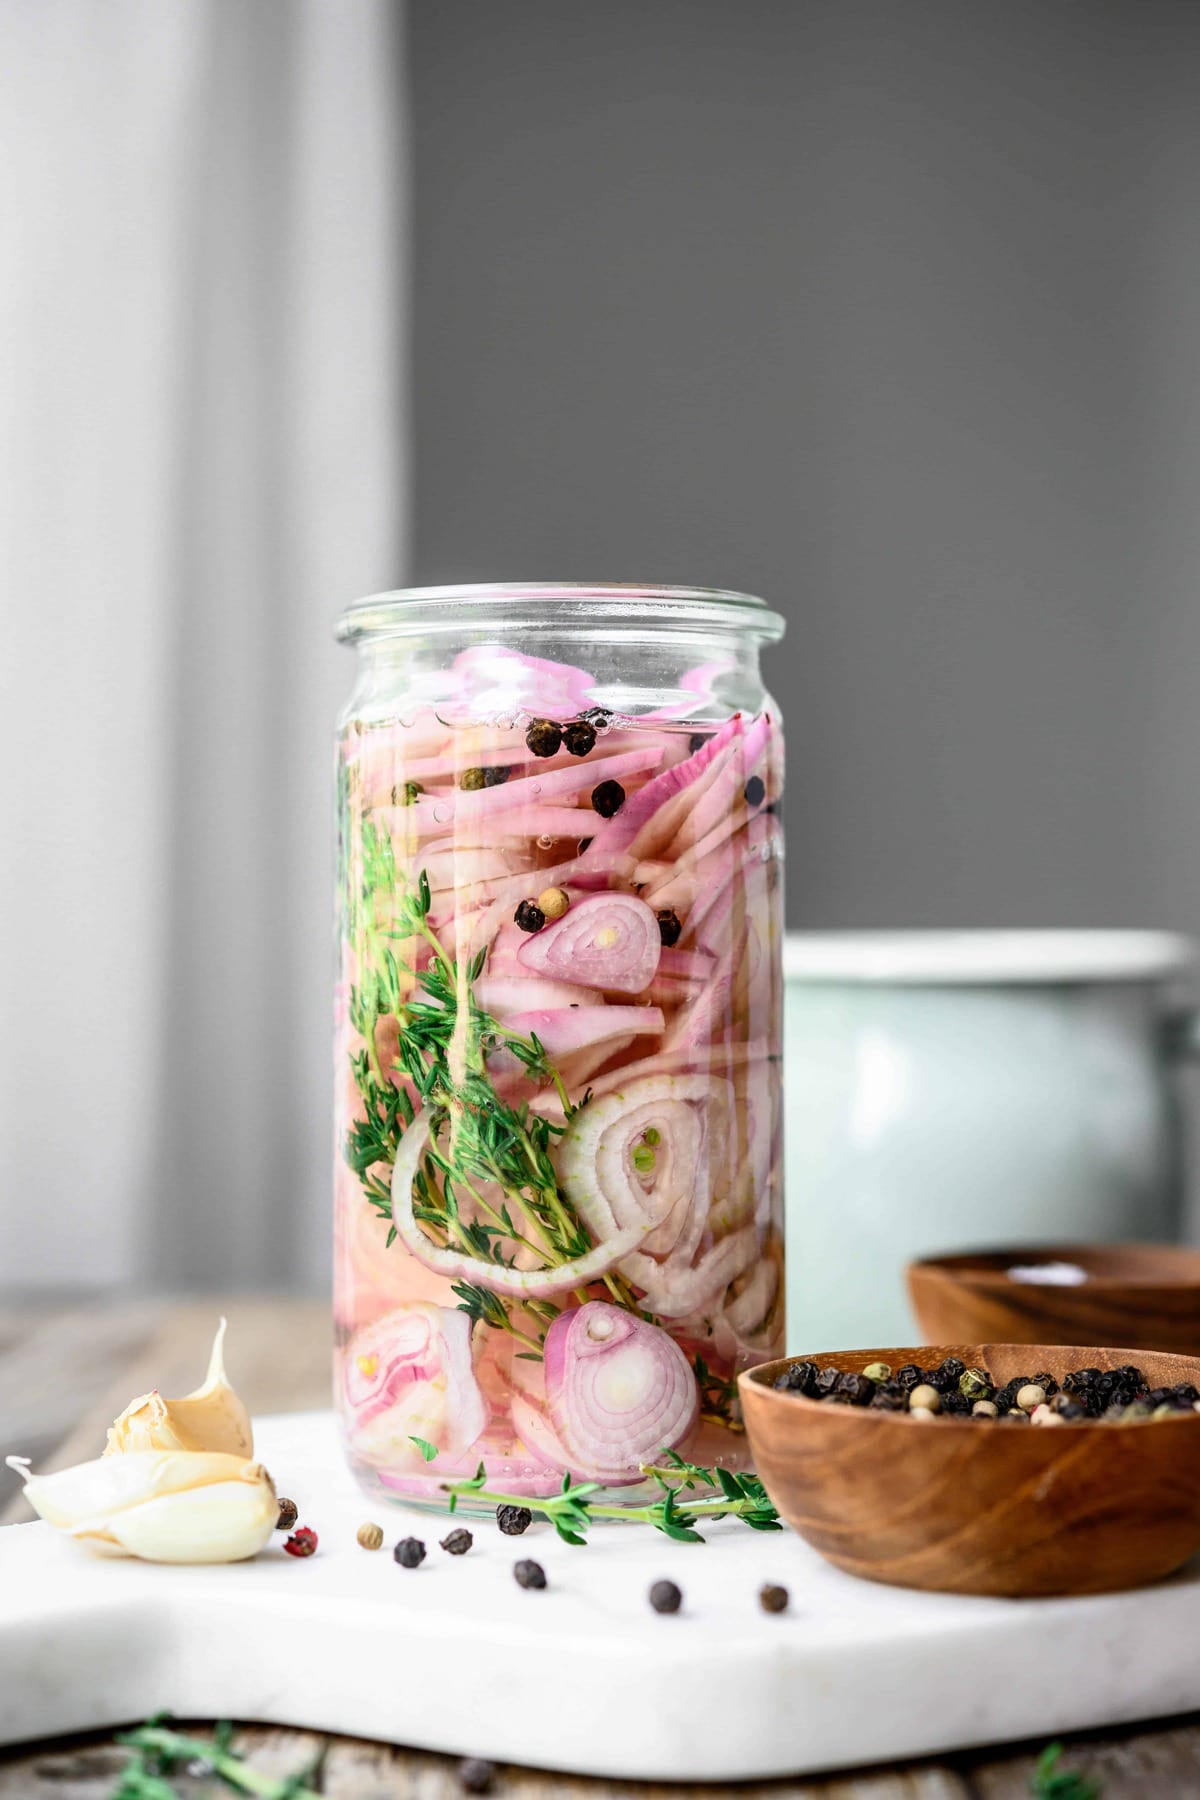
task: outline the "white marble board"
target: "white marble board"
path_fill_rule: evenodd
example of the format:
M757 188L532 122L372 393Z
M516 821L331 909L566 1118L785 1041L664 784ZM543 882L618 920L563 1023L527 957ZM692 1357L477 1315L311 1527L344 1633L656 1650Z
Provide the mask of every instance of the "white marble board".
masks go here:
M459 1559L437 1549L448 1527L433 1515L396 1508L383 1515L360 1495L342 1464L328 1415L297 1415L258 1422L256 1451L320 1537L319 1554L302 1562L273 1547L255 1562L219 1568L171 1568L93 1558L40 1523L0 1530L0 1743L122 1724L165 1708L183 1717L255 1719L581 1773L631 1778L728 1780L807 1773L1200 1708L1200 1565L1162 1586L1116 1597L1016 1602L918 1594L857 1581L830 1568L791 1533L755 1534L730 1522L709 1528L706 1547L672 1543L646 1526L597 1526L586 1549L564 1545L546 1525L510 1540L490 1521L471 1521L476 1547ZM428 1561L412 1572L356 1545L357 1525L373 1515L393 1540L412 1532L429 1545ZM682 1586L686 1604L677 1616L655 1616L646 1603L649 1584L667 1574ZM756 1590L766 1580L788 1585L792 1608L778 1617L760 1612ZM518 1589L511 1565L533 1555L549 1573L546 1592Z

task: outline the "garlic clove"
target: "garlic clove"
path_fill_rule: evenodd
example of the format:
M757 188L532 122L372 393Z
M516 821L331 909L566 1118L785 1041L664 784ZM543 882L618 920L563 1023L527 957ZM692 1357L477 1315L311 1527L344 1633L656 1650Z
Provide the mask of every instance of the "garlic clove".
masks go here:
M279 1509L273 1486L260 1465L246 1464L247 1474L240 1478L159 1496L119 1512L105 1520L86 1521L76 1526L70 1535L100 1554L133 1556L150 1562L209 1564L226 1563L251 1558L265 1547L275 1528Z
M160 1497L246 1478L247 1472L267 1480L261 1466L225 1453L134 1451L118 1456L108 1456L45 1476L34 1476L18 1458L8 1458L9 1465L23 1475L26 1496L42 1518L58 1528L72 1530L91 1519L112 1517L129 1508Z
M254 1556L268 1541L278 1519L278 1503L272 1481L262 1465L225 1453L137 1451L107 1457L42 1477L30 1475L28 1464L10 1456L7 1463L24 1477L26 1497L41 1517L101 1554L137 1556L150 1561L217 1563Z
M213 1344L206 1379L200 1387L182 1398L169 1401L155 1391L131 1401L109 1430L104 1456L150 1451L205 1451L249 1458L254 1450L249 1412L227 1380L222 1357L227 1320L222 1318Z

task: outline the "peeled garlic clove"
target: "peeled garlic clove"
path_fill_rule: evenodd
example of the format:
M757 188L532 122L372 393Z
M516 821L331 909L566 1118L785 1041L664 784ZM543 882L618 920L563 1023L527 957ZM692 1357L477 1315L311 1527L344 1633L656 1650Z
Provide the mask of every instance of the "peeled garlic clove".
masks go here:
M20 1459L8 1458L9 1465L24 1476L26 1496L42 1518L103 1554L134 1555L153 1561L221 1563L252 1556L268 1542L278 1516L278 1503L271 1479L262 1465L225 1453L136 1451L103 1458L43 1477L32 1476Z
M180 1399L168 1400L155 1391L131 1402L109 1430L105 1456L152 1450L217 1452L248 1458L254 1449L249 1412L227 1381L223 1361L223 1345L227 1321L222 1318L215 1338L205 1381L198 1389Z

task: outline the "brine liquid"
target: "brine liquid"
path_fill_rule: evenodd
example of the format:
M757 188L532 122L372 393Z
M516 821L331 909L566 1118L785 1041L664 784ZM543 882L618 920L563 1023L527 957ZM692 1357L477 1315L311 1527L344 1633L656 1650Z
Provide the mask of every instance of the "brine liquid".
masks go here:
M556 1491L565 1470L632 1495L664 1451L735 1468L746 1460L734 1378L746 1365L782 1353L783 1292L780 1143L781 736L769 715L696 725L546 710L487 722L430 708L393 721L351 721L339 745L341 978L337 1010L336 1322L338 1400L347 1450L360 1478L381 1494L430 1499L484 1463L491 1488L518 1495Z

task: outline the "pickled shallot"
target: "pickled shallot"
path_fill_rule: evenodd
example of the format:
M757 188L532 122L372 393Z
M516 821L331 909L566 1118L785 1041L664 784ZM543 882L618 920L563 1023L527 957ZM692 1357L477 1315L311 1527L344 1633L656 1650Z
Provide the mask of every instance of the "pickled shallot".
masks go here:
M497 646L471 645L441 674L438 694L401 709L351 711L339 755L342 981L336 1310L340 1328L339 1399L349 1456L372 1491L429 1499L477 1464L510 1494L552 1495L568 1473L627 1494L665 1451L737 1469L746 1462L734 1381L740 1369L781 1349L782 1310L779 1137L780 747L771 710L686 719L689 704L706 707L727 662L679 678L680 698L639 715L603 707L586 671Z

